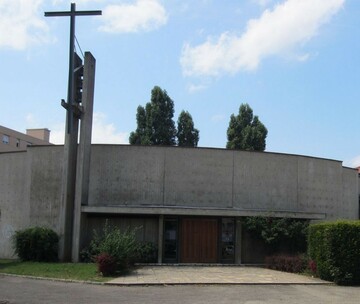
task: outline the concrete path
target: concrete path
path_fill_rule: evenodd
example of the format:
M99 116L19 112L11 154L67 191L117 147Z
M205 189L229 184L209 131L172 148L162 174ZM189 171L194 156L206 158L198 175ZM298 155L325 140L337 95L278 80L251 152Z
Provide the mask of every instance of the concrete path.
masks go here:
M131 273L125 276L114 279L106 283L109 285L122 285L126 286L137 285L176 285L199 284L222 285L228 284L241 285L262 285L271 284L275 285L290 284L307 285L305 284L318 285L328 285L332 283L322 280L302 275L295 274L276 271L268 269L255 267L231 266L141 266Z

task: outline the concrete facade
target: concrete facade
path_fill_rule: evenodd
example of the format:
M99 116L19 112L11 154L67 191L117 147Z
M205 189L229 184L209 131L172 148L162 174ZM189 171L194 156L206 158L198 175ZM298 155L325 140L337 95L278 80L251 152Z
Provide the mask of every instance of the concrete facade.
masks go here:
M237 223L241 223L241 217L259 215L317 220L359 219L359 182L358 173L355 169L345 168L340 161L329 160L310 157L263 152L251 152L220 149L141 146L118 145L92 145L90 165L90 174L88 200L82 202L81 210L82 222L80 239L80 249L89 242L93 229L100 229L106 218L118 226L143 227L139 232L139 240L150 241L162 247L164 218L186 217L234 218ZM26 152L8 153L0 153L0 258L14 257L10 239L15 230L35 225L48 226L61 234L60 221L62 206L61 194L64 150L63 146L48 146L44 147L30 147ZM252 247L245 242L241 248L241 227L237 224L236 229L236 250L235 263L241 263L243 258L249 255L244 249ZM159 262L162 262L162 249L159 248Z

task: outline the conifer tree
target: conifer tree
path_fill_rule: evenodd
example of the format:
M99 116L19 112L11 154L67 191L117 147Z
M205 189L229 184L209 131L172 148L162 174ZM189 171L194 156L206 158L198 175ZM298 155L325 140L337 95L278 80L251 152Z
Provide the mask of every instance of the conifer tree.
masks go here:
M178 121L177 134L178 142L178 146L198 147L197 146L199 139L199 130L197 130L194 126L193 120L191 115L186 111L182 111L179 116Z
M248 104L241 104L238 115L231 114L229 125L227 132L227 137L228 141L226 147L230 149L238 149L260 151L265 151L266 145L267 129L261 122L257 116L253 116L253 111Z

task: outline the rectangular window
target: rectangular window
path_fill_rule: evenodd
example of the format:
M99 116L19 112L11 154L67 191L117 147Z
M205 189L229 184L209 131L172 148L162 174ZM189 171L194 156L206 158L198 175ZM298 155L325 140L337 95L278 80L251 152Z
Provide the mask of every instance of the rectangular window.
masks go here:
M20 146L20 139L17 139L16 142L16 147L19 148Z
M5 144L9 144L9 140L10 142L9 137L8 135L7 135L3 135L2 142Z

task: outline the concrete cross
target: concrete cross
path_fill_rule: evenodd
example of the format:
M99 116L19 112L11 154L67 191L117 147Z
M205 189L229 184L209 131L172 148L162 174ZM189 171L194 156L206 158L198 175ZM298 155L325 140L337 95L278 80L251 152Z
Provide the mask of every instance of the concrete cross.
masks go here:
M70 37L69 60L69 69L68 86L67 105L62 105L66 108L68 117L67 122L67 132L68 134L72 133L72 125L74 106L74 84L75 62L75 51L74 53L75 45L75 17L79 16L102 15L102 10L88 11L76 11L76 4L71 2L71 11L45 12L45 17L59 17L70 16Z

